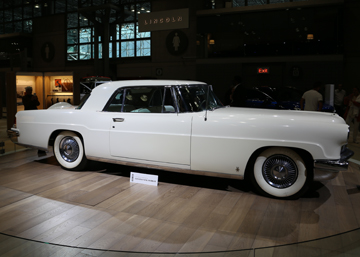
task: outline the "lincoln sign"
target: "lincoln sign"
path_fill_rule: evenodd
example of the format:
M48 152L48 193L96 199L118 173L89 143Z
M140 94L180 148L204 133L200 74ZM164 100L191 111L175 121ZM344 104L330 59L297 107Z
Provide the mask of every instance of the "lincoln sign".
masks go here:
M189 28L189 9L185 9L181 9L165 11L149 13L139 14L138 19L139 28L139 32L155 31L160 30L167 30L174 29Z

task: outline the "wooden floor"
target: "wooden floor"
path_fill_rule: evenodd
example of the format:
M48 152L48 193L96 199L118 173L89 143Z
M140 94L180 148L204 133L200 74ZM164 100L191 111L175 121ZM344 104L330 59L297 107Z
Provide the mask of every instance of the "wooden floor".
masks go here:
M334 180L324 183L314 183L313 187L305 197L294 201L277 200L262 197L252 193L244 182L231 180L165 172L157 170L148 170L117 165L99 164L92 165L91 170L84 172L72 172L61 169L52 155L38 158L36 150L28 150L0 157L0 233L28 239L64 245L98 249L144 252L202 252L246 249L295 243L333 235L355 229L360 227L360 192L356 187L360 182L359 164L351 163L348 172L343 172ZM129 171L148 172L159 175L159 187L129 183ZM7 242L0 237L0 250Z

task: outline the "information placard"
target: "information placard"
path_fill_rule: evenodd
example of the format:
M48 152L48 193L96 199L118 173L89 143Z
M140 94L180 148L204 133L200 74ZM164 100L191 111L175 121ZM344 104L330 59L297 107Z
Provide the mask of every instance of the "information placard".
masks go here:
M137 183L149 185L158 186L158 176L156 175L145 174L133 172L131 172L130 175L130 182L135 183Z

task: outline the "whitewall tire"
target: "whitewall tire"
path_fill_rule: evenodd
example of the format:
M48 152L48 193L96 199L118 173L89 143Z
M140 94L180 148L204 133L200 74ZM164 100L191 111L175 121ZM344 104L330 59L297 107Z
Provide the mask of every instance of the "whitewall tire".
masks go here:
M67 131L62 131L56 138L54 144L54 154L58 162L62 168L69 170L79 170L84 169L87 163L87 159L85 155L83 143L81 139L78 135L73 132Z
M265 150L261 153L257 157L254 163L253 171L251 179L255 187L261 193L279 198L289 198L298 197L306 191L310 180L306 165L301 156L291 149L278 147L274 147Z

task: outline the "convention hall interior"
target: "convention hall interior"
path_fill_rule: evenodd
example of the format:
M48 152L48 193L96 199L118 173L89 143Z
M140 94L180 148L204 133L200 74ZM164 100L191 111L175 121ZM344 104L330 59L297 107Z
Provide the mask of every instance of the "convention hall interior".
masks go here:
M334 91L340 84L349 96L359 86L360 56L360 0L14 0L10 1L0 0L0 256L165 256L256 256L360 256L360 137L350 133L347 147L354 152L346 171L342 171L332 180L314 182L306 193L297 199L277 199L260 195L244 180L171 172L159 169L95 162L84 171L73 171L62 169L52 151L45 152L12 143L7 133L16 122L15 115L25 109L22 100L27 87L31 86L39 101L38 109L46 109L59 102L79 106L86 90L108 81L139 80L181 80L202 81L212 86L214 92L223 103L235 77L241 77L243 88L284 92L287 88L297 92L309 91L315 82L320 81L324 87L324 103L334 106ZM156 186L130 182L130 172L157 175L159 180ZM300 102L302 93L298 93L294 101ZM213 148L220 153L225 149ZM341 116L343 112L334 110Z

